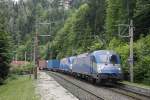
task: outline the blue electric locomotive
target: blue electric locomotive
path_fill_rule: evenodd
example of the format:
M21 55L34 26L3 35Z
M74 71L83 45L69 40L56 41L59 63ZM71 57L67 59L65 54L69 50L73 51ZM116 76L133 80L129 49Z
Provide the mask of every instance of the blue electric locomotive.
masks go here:
M76 57L74 56L70 57L69 56L68 61L69 71L71 74L72 70L73 63Z
M69 58L63 58L62 60L61 58L60 65L60 70L63 72L69 72L70 68L69 70L68 59Z
M72 64L75 58L74 56L70 57L61 59L60 63L61 61L60 66L60 70L67 73L71 73L72 69Z
M87 53L76 56L76 57L72 66L72 71L74 74L86 77L91 78L91 79L96 81L99 82L106 80L117 81L122 79L122 73L120 63L120 59L119 57L115 52L107 50L98 50L100 51L95 51L91 53Z

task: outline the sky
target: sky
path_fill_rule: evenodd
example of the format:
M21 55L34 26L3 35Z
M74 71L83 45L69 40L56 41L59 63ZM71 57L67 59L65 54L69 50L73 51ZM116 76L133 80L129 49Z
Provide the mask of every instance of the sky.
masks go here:
M12 1L18 2L20 0L14 0Z

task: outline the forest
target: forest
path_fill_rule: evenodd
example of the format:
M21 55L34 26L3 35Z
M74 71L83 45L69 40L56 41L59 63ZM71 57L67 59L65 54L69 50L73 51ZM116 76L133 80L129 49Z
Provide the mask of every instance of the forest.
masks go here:
M150 27L150 0L71 0L67 9L65 3L64 5L65 0L20 0L17 2L10 0L1 0L0 3L0 60L1 64L5 64L6 67L8 67L11 60L15 59L16 55L18 60L24 60L24 53L27 52L27 61L33 61L33 57L34 37L36 32L41 35L50 35L50 37L38 37L39 41L38 40L39 46L38 50L40 59L60 59L66 57L96 50L102 50L107 49L116 51L121 57L122 66L125 78L125 80L129 80L129 64L128 60L129 56L129 38L121 36L126 36L129 34L127 25L129 25L131 19L133 20L134 32L134 49L133 47L134 55L134 78L135 82L150 85ZM0 81L6 78L2 77L8 75L1 74L2 69L6 69L6 73L8 72L7 68L2 68L0 65ZM118 26L120 25L126 25L124 26Z

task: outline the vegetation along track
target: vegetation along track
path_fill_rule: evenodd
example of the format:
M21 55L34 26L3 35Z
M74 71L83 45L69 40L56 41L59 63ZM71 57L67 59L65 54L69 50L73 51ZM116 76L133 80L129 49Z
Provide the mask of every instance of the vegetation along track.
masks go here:
M102 99L107 100L149 100L149 98L142 96L139 95L128 91L126 90L121 89L110 86L97 86L92 84L86 83L88 82L81 81L70 76L54 72L49 72L50 75L55 78L56 82L57 81L63 86L71 92L80 99L83 100L99 100L97 99L102 100Z

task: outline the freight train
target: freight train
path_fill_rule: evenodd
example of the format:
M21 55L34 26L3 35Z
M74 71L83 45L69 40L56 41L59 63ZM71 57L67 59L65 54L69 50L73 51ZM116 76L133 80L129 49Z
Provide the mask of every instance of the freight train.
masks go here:
M97 83L110 81L112 82L116 82L122 80L122 71L120 62L120 58L118 54L117 55L114 51L106 50L100 50L89 53L86 53L75 56L64 58L60 60L48 60L47 63L47 68L53 70L60 72L68 73L76 77L86 78L87 79Z

